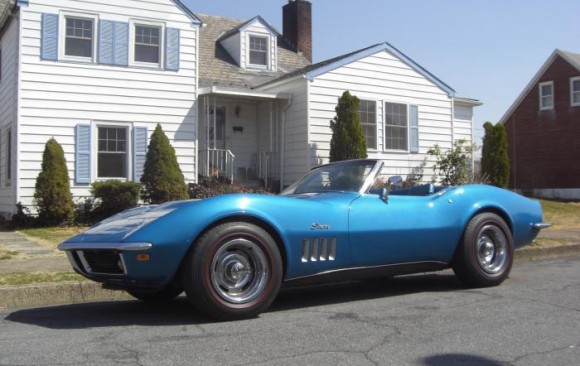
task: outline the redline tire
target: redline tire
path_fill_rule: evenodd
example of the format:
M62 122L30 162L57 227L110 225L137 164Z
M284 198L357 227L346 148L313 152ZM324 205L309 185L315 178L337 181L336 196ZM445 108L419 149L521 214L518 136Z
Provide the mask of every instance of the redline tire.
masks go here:
M212 317L222 319L241 319L255 316L266 310L277 296L282 280L282 260L276 243L268 233L258 226L243 222L230 222L215 227L204 234L193 246L186 259L183 282L186 293L190 302L201 311Z
M466 228L454 258L452 267L457 277L465 284L470 287L487 287L500 285L508 277L513 263L513 239L510 229L502 218L492 213L481 213L472 218Z

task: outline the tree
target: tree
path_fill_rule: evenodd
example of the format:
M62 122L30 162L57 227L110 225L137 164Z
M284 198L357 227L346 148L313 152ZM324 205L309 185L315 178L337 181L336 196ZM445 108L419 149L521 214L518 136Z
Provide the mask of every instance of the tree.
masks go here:
M426 153L430 156L435 157L436 162L433 166L434 174L432 180L434 183L439 178L442 185L448 186L451 185L459 185L466 184L469 180L469 175L468 177L471 155L477 149L476 145L468 145L466 140L461 139L454 142L453 148L445 152L443 152L437 144Z
M34 197L38 210L38 219L41 224L46 225L57 225L65 223L73 219L74 211L74 206L70 189L70 181L63 149L59 143L52 137L46 143L40 172L36 180Z
M152 203L160 203L175 200L188 199L188 194L187 189L182 172L177 161L175 152L159 123L152 135L146 156L146 160L144 166L144 171L140 181L144 184L142 195L143 200Z
M366 139L360 121L359 109L360 101L356 96L353 96L346 90L338 100L338 104L335 109L336 115L332 121L330 121L330 126L332 130L332 136L330 146L330 162L352 159L365 158L367 157Z
M504 125L499 123L495 125L487 121L484 125L485 133L482 150L482 174L487 177L490 184L503 188L507 188L509 182L510 166L508 152L507 134Z

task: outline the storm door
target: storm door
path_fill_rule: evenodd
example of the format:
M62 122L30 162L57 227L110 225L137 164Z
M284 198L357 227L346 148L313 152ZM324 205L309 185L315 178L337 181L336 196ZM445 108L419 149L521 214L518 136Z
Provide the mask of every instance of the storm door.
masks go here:
M217 107L213 108L210 108L209 115L208 144L210 149L218 149L222 150L226 148L225 146L225 142L226 112L225 107Z

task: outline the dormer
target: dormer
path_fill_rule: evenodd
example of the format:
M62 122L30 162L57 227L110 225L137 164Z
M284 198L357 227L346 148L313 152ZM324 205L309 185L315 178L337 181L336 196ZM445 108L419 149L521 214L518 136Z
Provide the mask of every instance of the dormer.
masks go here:
M252 71L269 71L273 72L277 71L277 41L278 33L266 22L259 16L254 18L233 29L221 37L218 41L226 50L240 67Z

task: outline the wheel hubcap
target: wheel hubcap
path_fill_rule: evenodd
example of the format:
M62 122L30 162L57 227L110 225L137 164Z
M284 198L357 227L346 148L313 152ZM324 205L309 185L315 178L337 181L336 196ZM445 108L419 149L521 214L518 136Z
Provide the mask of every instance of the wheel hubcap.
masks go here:
M502 270L507 261L508 255L508 241L502 229L493 225L486 225L478 232L477 247L477 256L480 267L486 272L490 274L496 274Z
M210 276L213 288L221 298L229 302L237 304L241 304L249 302L253 300L261 294L266 285L268 276L268 263L265 255L261 248L254 242L244 239L238 238L225 243L213 257Z

